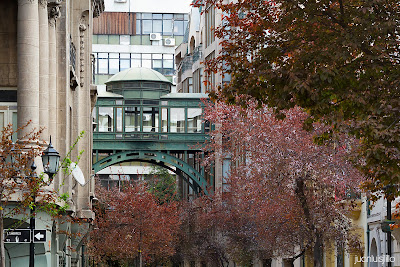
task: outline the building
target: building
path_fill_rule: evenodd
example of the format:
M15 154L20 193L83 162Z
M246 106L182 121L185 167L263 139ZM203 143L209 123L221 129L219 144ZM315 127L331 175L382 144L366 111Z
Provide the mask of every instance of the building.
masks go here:
M151 68L166 76L172 82L174 82L173 78L175 69L174 54L175 47L181 43L184 37L185 30L187 27L190 0L148 1L120 0L105 0L105 11L102 16L94 20L93 50L96 60L96 68L95 70L96 82L102 90L104 88L104 84L110 77L119 72L132 67L142 67Z
M93 84L91 48L93 17L97 17L105 9L103 0L20 0L16 1L1 1L0 6L0 37L1 41L0 56L0 127L12 123L15 128L21 126L31 119L32 123L19 134L19 138L26 132L34 128L44 127L42 138L49 141L50 137L53 145L64 158L82 131L86 134L78 141L69 158L77 162L79 151L83 151L78 163L86 182L85 186L79 186L71 175L58 174L51 186L63 193L68 193L70 197L68 214L73 218L81 220L82 224L56 223L46 214L37 213L36 229L46 229L47 242L35 245L35 261L38 266L83 266L84 254L83 239L94 216L91 208L94 186L92 175L92 127L91 110L94 106L96 95L96 88ZM29 244L6 244L8 266L28 266ZM36 166L43 166L38 161ZM69 234L60 234L64 231Z
M175 93L175 64L174 55L175 47L182 42L188 21L188 13L190 9L190 0L146 1L122 0L105 0L105 12L99 17L94 20L93 33L93 51L95 59L95 66L94 75L100 98L106 90L106 82L114 75L122 71L132 68L140 67L152 69L164 75L172 84L171 90ZM124 163L119 166L115 165L102 170L98 173L101 178L109 176L110 181L117 179L122 174L133 176L140 176L149 172L151 168L149 164L143 163Z

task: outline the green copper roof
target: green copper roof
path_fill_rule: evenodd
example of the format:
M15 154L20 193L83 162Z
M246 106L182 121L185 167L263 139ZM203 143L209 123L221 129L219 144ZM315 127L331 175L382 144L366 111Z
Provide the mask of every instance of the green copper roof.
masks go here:
M127 81L151 81L162 82L171 83L167 78L160 73L152 69L140 67L135 67L123 71L116 74L109 79L106 83L107 84L112 82Z

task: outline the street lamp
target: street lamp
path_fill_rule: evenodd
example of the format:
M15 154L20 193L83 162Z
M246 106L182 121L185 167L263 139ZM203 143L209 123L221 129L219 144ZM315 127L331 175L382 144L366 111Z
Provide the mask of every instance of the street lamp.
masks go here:
M51 136L49 145L42 155L42 160L44 171L49 177L49 185L52 181L54 176L57 172L59 164L60 155L53 147L51 143ZM31 239L30 246L29 263L29 267L34 267L34 261L35 253L34 248L33 235L35 228L35 208L36 192L34 192L32 201L33 203L30 210L30 229L32 234ZM32 174L31 178L36 179L37 175L35 171L37 167L33 161L31 168L32 170Z
M57 173L59 164L60 156L58 152L54 149L51 143L51 136L50 138L50 142L46 150L43 151L42 158L44 172L49 175L49 184L51 183L54 176ZM35 211L36 191L33 192L32 201L33 205L31 205L30 212L30 223L31 237L29 257L29 267L34 267L34 261L35 253L34 248L33 235L35 227ZM21 151L16 150L13 144L9 154L4 161L12 165L19 161L14 157L20 157ZM37 179L36 169L37 167L33 159L31 167L31 173L30 178L32 181Z
M53 148L51 141L51 135L50 137L50 141L49 145L42 155L42 159L44 171L44 173L48 174L51 183L53 177L57 172L59 164L60 156L58 152Z

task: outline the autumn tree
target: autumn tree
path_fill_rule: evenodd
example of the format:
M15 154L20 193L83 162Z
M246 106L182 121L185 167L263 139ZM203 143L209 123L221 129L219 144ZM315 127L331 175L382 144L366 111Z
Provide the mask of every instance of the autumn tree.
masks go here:
M34 164L34 160L41 155L44 149L43 146L44 142L40 140L41 130L29 132L14 143L12 141L12 137L29 125L30 121L26 125L14 131L11 124L1 130L0 135L0 234L0 266L5 266L5 257L4 238L3 231L6 230L4 223L5 219L12 219L16 217L22 217L22 220L16 220L14 224L6 226L8 230L13 230L20 227L27 220L32 216L36 216L37 212L45 212L55 217L64 212L67 206L59 205L61 200L66 200L65 195L61 196L57 191L50 188L49 185L52 182L42 174L37 174L36 166Z
M199 205L198 225L209 229L213 228L223 236L225 252L232 258L242 260L250 260L258 253L261 258L283 257L295 259L309 250L314 252L315 266L321 266L321 259L323 248L332 244L340 244L357 248L359 243L351 231L351 221L345 216L350 208L343 202L350 192L359 192L358 186L362 180L362 176L347 159L356 144L353 139L343 135L325 146L315 145L313 136L329 131L327 126L314 122L312 131L305 131L302 127L308 115L297 106L284 112L286 120L280 120L275 117L274 110L264 105L259 107L256 100L243 97L234 101L243 102L245 106L229 105L219 102L214 105L208 104L205 111L205 119L218 126L210 133L211 137L204 148L208 153L205 164L212 164L216 158L230 158L231 164L227 185L221 196L217 196L209 205Z
M332 126L323 136L328 140L335 133L343 131L348 132L360 140L358 167L370 178L363 187L378 194L383 189L387 198L392 199L400 194L396 188L388 186L399 182L400 173L399 158L400 128L399 47L400 6L397 1L365 0L308 1L298 0L244 0L234 1L214 0L197 0L197 5L214 5L223 12L223 23L214 31L221 41L222 53L213 60L206 63L209 71L220 72L232 76L230 83L218 88L221 97L229 102L236 102L238 94L250 95L276 109L276 113L297 106L304 108L308 113L305 126L310 127L313 122L322 122Z
M170 173L167 169L160 166L153 166L149 174L149 179L147 180L149 187L150 193L154 194L160 204L163 204L164 202L177 201L178 199L177 184L175 176Z
M146 184L139 184L128 183L120 189L116 188L109 191L100 187L96 190L100 203L96 211L95 229L92 231L89 243L90 251L98 260L104 262L111 261L134 264L135 260L141 267L142 264L162 262L174 254L175 250L174 245L180 222L178 214L178 203L173 201L164 203L160 205L157 198L151 193L150 193Z

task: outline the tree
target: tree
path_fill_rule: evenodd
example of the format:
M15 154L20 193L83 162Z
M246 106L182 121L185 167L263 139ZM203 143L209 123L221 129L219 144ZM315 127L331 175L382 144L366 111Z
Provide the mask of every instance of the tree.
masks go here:
M351 231L351 221L345 215L350 211L344 201L350 192L359 192L358 186L363 177L347 158L357 144L353 139L344 135L325 146L315 145L313 136L326 132L329 127L315 122L312 131L305 131L302 127L308 115L297 106L284 112L286 120L280 120L275 117L274 110L265 105L259 106L256 100L244 97L235 101L244 103L244 106L230 105L218 102L214 105L208 104L205 110L205 119L216 125L216 130L210 133L211 137L203 150L210 152L204 164L210 164L217 158L229 158L231 162L229 177L226 177L227 186L221 196L214 199L211 206L201 205L198 225L204 224L222 234L226 253L234 258L251 260L248 254L256 255L258 250L262 251L262 257L298 257L308 250L313 250L315 266L321 266L322 247L334 244L345 244L356 249L359 245L357 238ZM217 220L222 223L213 225ZM243 256L240 251L247 251Z
M37 175L35 168L31 168L35 158L39 157L44 149L41 145L45 142L40 142L40 138L41 130L37 131L31 131L14 143L12 141L12 136L16 134L31 123L29 121L26 125L14 131L11 124L1 130L0 135L0 230L0 266L5 266L4 230L4 220L7 218L12 218L18 215L23 215L27 220L31 216L35 216L37 212L42 211L47 213L53 216L57 216L61 213L65 212L66 206L61 206L55 203L60 203L61 199L65 200L66 195L61 196L54 190L48 187L50 181L45 178L43 174ZM18 220L15 224L8 226L8 230L12 230L20 227L24 220ZM36 211L32 214L30 211L32 210Z
M399 60L400 51L398 30L400 22L400 8L398 1L364 0L327 0L315 1L293 0L241 0L226 4L225 0L198 0L196 5L206 5L213 4L223 11L223 24L215 30L216 36L221 38L222 54L207 63L208 70L231 75L231 82L216 89L221 95L213 95L232 103L236 101L239 94L251 95L261 102L275 108L276 113L282 115L281 111L297 106L304 108L308 115L304 125L309 127L314 122L323 122L331 126L324 136L330 139L335 132L347 131L360 140L357 165L369 179L364 183L364 188L378 194L382 189L389 200L399 195L400 191L387 185L399 183L400 169L398 162L400 155L400 100L399 79L400 75Z
M95 223L96 227L91 234L91 238L89 242L90 252L100 261L112 261L130 263L138 259L140 267L144 263L149 263L161 261L167 259L175 253L174 246L180 223L178 212L178 202L165 202L161 205L159 205L155 196L149 192L145 184L136 184L128 183L119 191L118 187L108 191L105 188L98 187L97 192L101 205L96 211L96 219Z
M155 195L156 199L158 200L159 204L163 204L164 202L177 201L178 199L176 180L175 176L170 173L167 169L159 166L153 166L150 172L151 177L148 181L149 187L150 192Z

